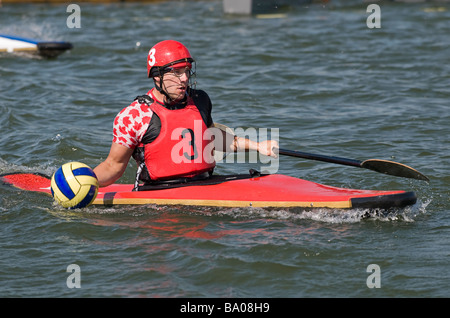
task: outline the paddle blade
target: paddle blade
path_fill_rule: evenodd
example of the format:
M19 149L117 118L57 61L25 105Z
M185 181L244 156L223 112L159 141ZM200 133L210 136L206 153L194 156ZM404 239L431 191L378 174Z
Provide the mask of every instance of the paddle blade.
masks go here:
M399 163L386 160L376 159L369 159L361 162L361 167L385 174L402 177L416 179L420 180L429 181L427 177L418 171L406 165Z

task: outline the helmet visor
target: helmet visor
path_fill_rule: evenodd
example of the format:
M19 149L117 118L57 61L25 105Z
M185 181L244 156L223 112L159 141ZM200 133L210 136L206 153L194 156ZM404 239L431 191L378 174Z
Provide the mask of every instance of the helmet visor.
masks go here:
M193 63L195 66L195 61L191 58L187 58L183 59L177 60L160 67L152 67L152 68L150 72L149 77L153 77L162 76L167 73L170 72L177 74L181 74L177 77L180 77L187 70L185 69L190 70L190 74L188 75L192 75Z
M178 60L177 60L167 64L160 67L153 67L150 71L149 77L153 77L160 76L168 72L170 72L174 69L179 68L185 68L192 69L192 67L195 62L192 58L186 58Z
M184 60L179 60L171 63L165 66L165 67L176 68L187 68L191 69L192 68L192 64L193 60L191 59L182 59Z

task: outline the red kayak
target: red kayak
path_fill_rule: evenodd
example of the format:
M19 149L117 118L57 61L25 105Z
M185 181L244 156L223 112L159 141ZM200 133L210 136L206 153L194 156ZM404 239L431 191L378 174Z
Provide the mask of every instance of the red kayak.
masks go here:
M338 188L284 175L276 174L251 177L250 175L220 176L214 176L210 179L181 184L165 184L140 187L138 191L134 191L134 184L114 184L100 189L93 205L116 205L120 204L133 205L147 204L231 207L275 207L334 208L342 209L361 208L382 208L403 207L415 204L417 199L415 193L398 190L387 191ZM22 173L14 173L0 176L1 181L23 190L41 192L51 195L49 178L38 174Z

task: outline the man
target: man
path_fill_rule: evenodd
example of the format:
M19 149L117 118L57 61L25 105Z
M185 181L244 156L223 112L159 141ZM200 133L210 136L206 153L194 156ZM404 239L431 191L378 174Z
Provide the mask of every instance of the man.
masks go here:
M113 140L108 157L94 169L101 188L111 184L122 176L131 157L135 158L139 166L136 183L140 181L146 183L163 180L172 180L180 178L205 178L211 174L215 166L213 148L223 151L235 151L256 150L265 155L276 157L274 150L279 144L275 141L270 140L257 143L245 138L232 136L222 131L214 136L209 128L214 126L211 114L212 105L208 95L204 91L194 89L190 83L195 62L187 48L178 41L167 40L158 43L150 49L147 58L147 75L154 80L154 87L145 95L137 97L133 103L119 112L114 121Z

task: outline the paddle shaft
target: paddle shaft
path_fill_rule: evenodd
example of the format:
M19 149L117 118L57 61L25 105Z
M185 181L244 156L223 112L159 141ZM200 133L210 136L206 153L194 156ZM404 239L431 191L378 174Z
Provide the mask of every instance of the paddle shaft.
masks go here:
M279 149L279 153L283 155L326 162L362 168L377 172L400 177L411 178L420 180L429 181L428 177L427 177L418 171L410 167L400 163L386 160L374 159L370 159L363 161L338 157L315 154L283 149Z
M363 162L358 160L324 155L308 153L303 152L284 149L279 148L279 154L295 157L320 161L344 165L357 167L362 168L361 163Z

